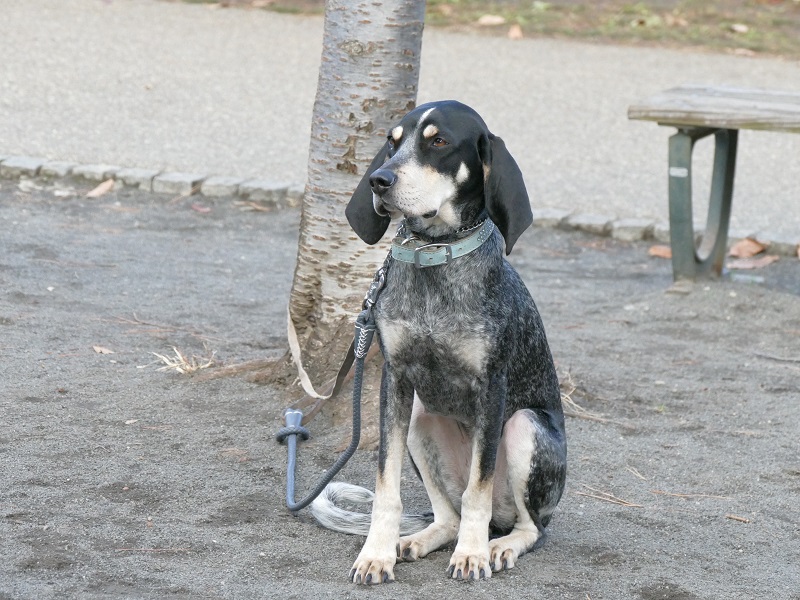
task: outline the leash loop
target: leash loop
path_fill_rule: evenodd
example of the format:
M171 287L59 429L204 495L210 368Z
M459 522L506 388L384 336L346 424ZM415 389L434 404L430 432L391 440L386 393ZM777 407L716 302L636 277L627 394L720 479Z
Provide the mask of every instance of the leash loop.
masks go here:
M280 429L276 435L276 440L283 445L288 436L299 436L303 441L307 441L310 437L310 431L301 425L303 415L302 411L294 409L287 409L284 414L286 426Z
M354 345L355 356L357 360L363 360L365 357L370 346L376 329L376 325L374 317L372 313L372 306L361 312L356 320L355 327L356 331Z

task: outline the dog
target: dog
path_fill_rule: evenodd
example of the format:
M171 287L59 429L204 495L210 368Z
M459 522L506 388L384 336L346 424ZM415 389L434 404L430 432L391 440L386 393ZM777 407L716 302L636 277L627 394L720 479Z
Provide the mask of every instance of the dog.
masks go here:
M518 274L504 258L533 219L521 171L500 138L490 133L482 118L470 107L452 100L421 105L406 115L390 132L347 205L346 216L356 234L369 245L381 240L394 216L403 218L388 261L386 285L374 308L384 364L380 394L380 439L377 478L371 516L339 509L341 499L363 501L372 498L371 492L345 484L331 484L311 509L323 526L368 536L349 574L355 584L373 584L393 581L396 561L413 561L457 541L446 573L453 579L477 580L509 568L540 539L563 493L566 475L566 434L558 379L538 309ZM400 478L405 445L430 500L433 515L402 516Z

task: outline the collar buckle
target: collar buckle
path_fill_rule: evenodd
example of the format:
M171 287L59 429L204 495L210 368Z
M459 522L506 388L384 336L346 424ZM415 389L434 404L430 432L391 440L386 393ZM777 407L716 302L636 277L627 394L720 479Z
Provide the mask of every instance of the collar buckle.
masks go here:
M453 258L451 244L445 243L428 243L414 249L414 263L417 270L431 265L422 264L421 259L421 252L427 249L437 248L441 248L445 249L445 265L451 262Z

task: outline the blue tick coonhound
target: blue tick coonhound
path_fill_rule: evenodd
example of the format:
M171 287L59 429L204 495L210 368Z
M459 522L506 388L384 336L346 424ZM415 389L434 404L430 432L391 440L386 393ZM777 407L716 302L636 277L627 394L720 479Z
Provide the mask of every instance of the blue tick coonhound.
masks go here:
M375 494L348 484L331 484L311 508L316 518L328 528L368 536L349 574L354 583L371 584L393 581L396 561L414 561L456 541L447 574L454 579L490 578L493 572L508 569L539 540L561 497L566 477L566 441L559 383L539 313L520 277L504 258L533 219L521 172L500 138L493 135L477 112L456 101L423 104L409 113L394 128L358 186L345 212L350 224L362 240L372 245L381 239L395 215L403 218L389 258L386 286L375 307L381 349L385 359L380 396L380 450ZM401 466L405 447L431 501L432 515L403 516L400 494ZM371 515L342 510L336 503L373 500Z

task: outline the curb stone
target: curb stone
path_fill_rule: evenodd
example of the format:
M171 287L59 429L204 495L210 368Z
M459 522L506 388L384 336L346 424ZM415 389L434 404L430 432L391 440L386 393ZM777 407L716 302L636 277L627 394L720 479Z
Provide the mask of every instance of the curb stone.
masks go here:
M621 219L613 222L611 233L612 238L622 241L639 241L648 239L652 236L654 225L651 221L644 219L628 218L630 219Z
M42 166L39 173L40 177L55 178L63 178L69 176L77 165L76 163L61 161L49 161Z
M305 184L294 184L289 187L287 191L287 200L290 207L298 207L302 202L305 192Z
M135 187L147 191L152 192L152 185L153 179L161 173L160 171L147 169L135 168L123 168L115 174L115 179L130 187Z
M152 181L152 191L155 193L161 193L186 196L194 194L199 191L199 187L208 176L194 173L172 172L158 174Z
M202 184L200 189L200 193L205 196L211 197L232 196L237 195L240 186L245 180L244 178L225 176L213 176L206 179Z
M22 156L8 156L0 164L0 177L7 178L16 178L22 176L34 177L37 176L41 168L47 161L42 158Z
M653 239L658 242L668 244L670 243L670 231L669 224L662 221L659 221L653 224L652 235Z
M78 178L82 178L89 181L97 182L101 182L114 177L121 167L114 165L98 164L76 165L72 171L72 176Z
M265 179L253 179L245 181L239 185L239 195L247 200L263 202L278 207L287 204L288 190L291 184L285 183L281 183Z
M556 228L561 227L572 214L570 211L552 208L544 208L534 212L534 218L533 222L534 226L546 228Z
M602 215L577 213L572 215L566 219L562 225L562 228L582 231L598 235L605 236L609 235L614 218Z
M777 234L766 231L757 233L754 237L757 241L767 246L767 251L771 254L794 256L798 256L798 252L800 249L800 242Z
M237 197L252 201L261 201L279 208L300 206L305 190L305 184L279 183L268 179L212 176L137 168L123 168L111 165L83 165L62 161L49 161L43 158L0 154L0 178L15 179L38 176L50 179L67 179L74 178L101 181L112 178L126 185L157 193L188 195L193 191L208 197ZM574 229L597 235L614 237L626 241L628 235L633 235L635 240L651 238L660 243L670 243L669 225L661 221L652 222L646 219L622 219L601 215L577 214L562 209L544 208L534 212L534 227ZM744 235L739 231L729 231L729 240L734 242L745 237L754 237L769 248L770 253L797 257L800 250L800 239L795 240L766 231ZM698 228L697 235L703 235L704 224Z

